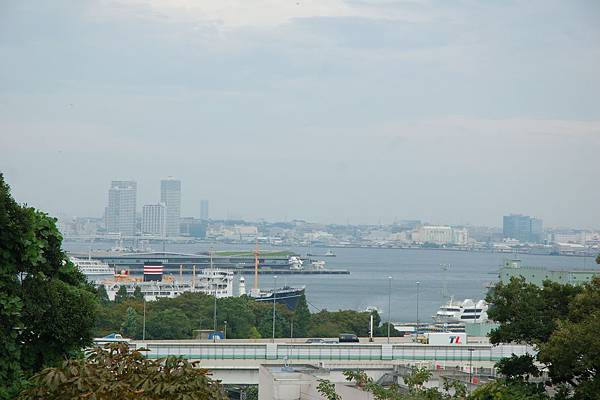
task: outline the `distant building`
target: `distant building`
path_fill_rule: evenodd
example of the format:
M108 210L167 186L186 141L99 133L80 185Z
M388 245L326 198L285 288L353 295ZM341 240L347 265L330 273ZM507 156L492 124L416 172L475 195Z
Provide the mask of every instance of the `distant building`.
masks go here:
M187 236L204 239L206 236L206 222L200 220L200 219L189 217L182 217L180 220L180 232L181 236Z
M181 181L170 178L161 181L161 202L165 204L166 208L166 216L165 220L166 226L165 232L166 236L179 236L180 228L181 202Z
M209 218L209 201L205 199L202 199L200 203L200 219L204 221L208 220Z
M429 243L441 245L445 244L449 244L453 242L453 229L449 226L426 226L421 227L415 231L413 231L412 237L414 242L423 243Z
M512 214L503 217L503 237L506 238L515 239L521 242L527 242L538 243L543 241L543 223L541 219L533 218L529 216L517 214Z
M112 233L118 233L131 236L136 234L136 208L137 186L136 181L112 181L108 194L108 205L105 210L105 223L107 232Z
M458 245L464 245L468 244L469 240L469 233L467 229L463 228L453 228L452 233L453 231L453 236L452 243Z
M143 234L147 234L159 236L166 236L166 206L163 202L158 204L144 205L142 211L142 219L141 230Z
M522 266L521 260L505 260L504 264L499 273L499 278L502 283L508 283L512 277L523 277L527 283L531 283L542 287L543 281L547 280L563 284L580 284L590 282L593 277L600 275L600 270L550 269L539 267Z

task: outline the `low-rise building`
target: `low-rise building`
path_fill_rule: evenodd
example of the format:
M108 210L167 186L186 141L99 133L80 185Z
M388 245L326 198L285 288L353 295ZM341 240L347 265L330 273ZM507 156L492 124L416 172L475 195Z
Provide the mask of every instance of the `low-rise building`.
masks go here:
M499 278L501 282L508 283L512 277L521 277L525 278L526 282L541 286L545 280L565 284L580 284L590 282L594 276L600 276L600 270L550 269L540 267L522 266L521 260L516 260L505 260L504 264L499 273Z
M374 396L370 393L363 391L348 383L342 373L334 373L329 370L309 365L292 365L288 366L276 365L261 365L259 369L259 387L258 400L326 400L326 397L320 394L317 388L321 379L329 380L335 384L335 392L345 400L373 400Z

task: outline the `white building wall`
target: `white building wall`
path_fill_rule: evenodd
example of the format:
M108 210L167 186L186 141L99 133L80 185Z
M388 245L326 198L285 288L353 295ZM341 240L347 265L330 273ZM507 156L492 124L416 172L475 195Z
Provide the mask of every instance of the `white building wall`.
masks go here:
M141 229L143 234L148 234L161 236L165 236L166 232L166 225L165 220L166 208L163 202L158 204L144 205L142 211L142 224Z

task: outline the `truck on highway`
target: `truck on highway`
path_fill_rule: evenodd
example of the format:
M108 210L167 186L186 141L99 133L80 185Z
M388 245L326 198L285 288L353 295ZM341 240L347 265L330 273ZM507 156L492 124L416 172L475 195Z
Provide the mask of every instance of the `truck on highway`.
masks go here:
M432 333L426 333L425 336L427 339L427 343L431 345L446 345L459 346L467 344L467 337L466 333L444 332L436 332Z

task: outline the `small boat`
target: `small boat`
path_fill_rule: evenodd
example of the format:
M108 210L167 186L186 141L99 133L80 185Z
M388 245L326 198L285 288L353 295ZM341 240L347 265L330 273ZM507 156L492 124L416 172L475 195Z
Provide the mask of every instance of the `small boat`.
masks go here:
M336 257L336 255L333 251L329 250L325 253L321 254L312 253L308 253L307 256L314 257Z

